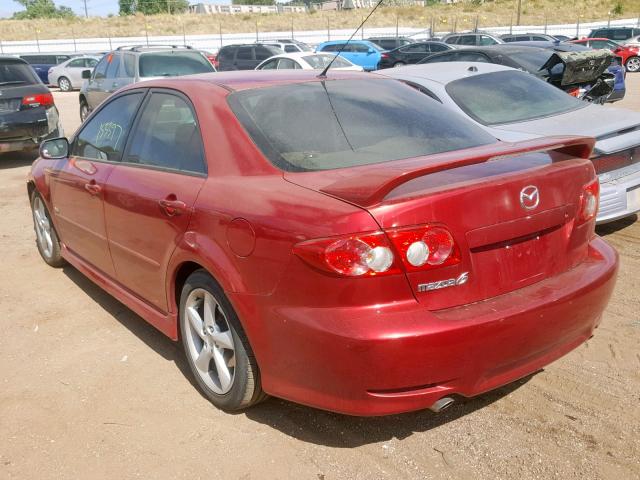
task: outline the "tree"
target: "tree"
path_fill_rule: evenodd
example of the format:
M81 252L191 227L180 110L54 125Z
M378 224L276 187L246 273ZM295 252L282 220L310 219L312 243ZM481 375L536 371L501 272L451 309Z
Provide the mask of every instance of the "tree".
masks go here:
M52 0L13 0L25 7L25 10L14 13L13 18L20 19L51 18L66 18L75 17L75 15L71 8L64 6L57 7Z
M147 15L151 15L163 13L183 13L188 10L189 0L119 0L119 15L129 15L137 13L141 13Z

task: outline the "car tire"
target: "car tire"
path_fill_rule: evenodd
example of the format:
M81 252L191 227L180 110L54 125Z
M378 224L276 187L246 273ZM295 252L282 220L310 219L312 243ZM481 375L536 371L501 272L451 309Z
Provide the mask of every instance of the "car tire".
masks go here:
M400 61L393 64L393 66L394 68L399 67L405 66L406 64L404 62Z
M247 337L233 308L218 283L204 270L198 270L187 278L180 295L179 323L183 348L192 373L198 385L208 400L217 407L229 411L235 411L247 408L263 400L267 397L262 390L259 369Z
M89 107L86 101L81 99L80 104L80 118L83 123L89 115Z
M640 69L640 57L635 56L628 58L625 64L625 67L628 72L638 72Z
M72 90L72 86L70 80L66 77L63 76L58 79L58 86L61 92L68 92Z
M52 267L59 268L65 265L66 263L61 254L61 247L58 236L44 201L38 192L34 191L31 197L31 202L32 216L34 223L34 228L36 235L36 244L39 252L44 261Z

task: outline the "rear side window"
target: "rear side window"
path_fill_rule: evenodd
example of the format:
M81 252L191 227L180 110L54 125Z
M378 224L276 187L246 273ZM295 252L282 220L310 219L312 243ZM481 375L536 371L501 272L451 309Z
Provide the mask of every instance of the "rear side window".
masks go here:
M455 55L455 61L477 62L490 63L489 58L482 54L474 52L457 52Z
M475 46L476 44L476 36L474 35L464 35L460 37L459 38L459 42L458 40L457 44L462 45L471 45Z
M143 96L142 92L138 92L121 96L108 103L88 122L74 140L72 148L72 155L95 160L108 161L119 161L125 145L127 134L138 106Z
M105 78L107 66L108 66L107 60L107 56L104 56L99 62L96 66L94 72L94 79L101 79Z
M310 171L342 168L384 162L494 143L495 139L478 127L419 92L394 80L359 80L313 82L235 92L228 96L230 106L253 140L274 165L286 171Z
M237 60L253 60L253 48L251 47L242 47L238 49L236 57Z
M443 41L448 44L456 44L459 39L459 37L457 36L454 36L447 38Z
M144 53L139 56L139 73L140 77L166 77L205 73L214 71L212 64L201 54L197 52L172 51L160 52Z
M7 61L0 61L0 87L7 85L26 85L35 84L40 82L32 68L27 64L20 61L13 61L9 60Z
M340 44L329 44L331 45L326 45L319 51L328 52L334 52L339 51L342 45Z
M255 47L255 54L256 60L262 61L267 59L273 56L281 53L282 51L279 47L274 47L268 48L263 46Z
M218 57L219 60L226 61L232 61L234 56L235 48L231 47L229 48L224 48L220 50Z
M440 44L434 43L430 44L429 45L430 51L433 52L440 52L445 51L450 49L445 46Z
M284 46L284 51L288 53L298 52L300 50L294 45L288 44Z
M126 53L128 54L124 54L124 77L131 78L135 77L135 55Z
M83 59L75 59L67 64L67 67L76 68L84 68L85 66L85 60Z
M174 170L196 173L206 173L199 128L192 110L185 100L175 95L164 93L154 92L144 107L134 133L125 161L129 163L152 166Z

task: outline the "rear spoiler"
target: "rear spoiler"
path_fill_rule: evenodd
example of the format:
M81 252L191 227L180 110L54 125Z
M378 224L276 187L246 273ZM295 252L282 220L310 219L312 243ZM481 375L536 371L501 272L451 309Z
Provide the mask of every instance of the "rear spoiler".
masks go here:
M575 84L582 84L595 81L599 78L611 64L615 56L610 52L606 50L595 50L591 51L564 52L560 51L554 52L544 65L540 69L540 71L547 70L550 74L552 68L558 64L564 64L565 67L560 82L561 86L565 86Z
M554 152L577 158L590 158L596 139L588 137L566 136L557 136L512 143L500 142L470 149L454 151L373 165L323 172L325 176L333 173L336 177L334 182L320 188L322 192L360 206L366 207L375 205L383 201L386 196L397 187L409 181L422 176L441 171L469 165L482 163L507 157L540 152Z

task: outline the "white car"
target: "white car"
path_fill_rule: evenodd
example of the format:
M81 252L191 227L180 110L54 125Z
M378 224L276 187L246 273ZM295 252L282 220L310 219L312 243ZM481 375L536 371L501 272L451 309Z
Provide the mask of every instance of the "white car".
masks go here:
M101 58L96 56L81 56L72 58L57 65L49 69L48 74L49 85L57 85L61 91L66 92L70 91L74 89L79 89L83 84L82 72L85 70L92 70Z
M277 55L269 58L261 63L255 68L256 70L279 69L323 70L336 54L305 52L299 52ZM343 57L337 57L331 66L331 69L340 70L363 71L362 67L355 65Z
M513 142L555 135L576 135L594 137L596 142L592 160L600 181L600 205L597 217L597 223L605 223L640 212L640 113L581 101L531 74L501 65L471 62L446 62L411 66L381 70L378 74L397 79L410 85L459 114L464 115L499 140Z

